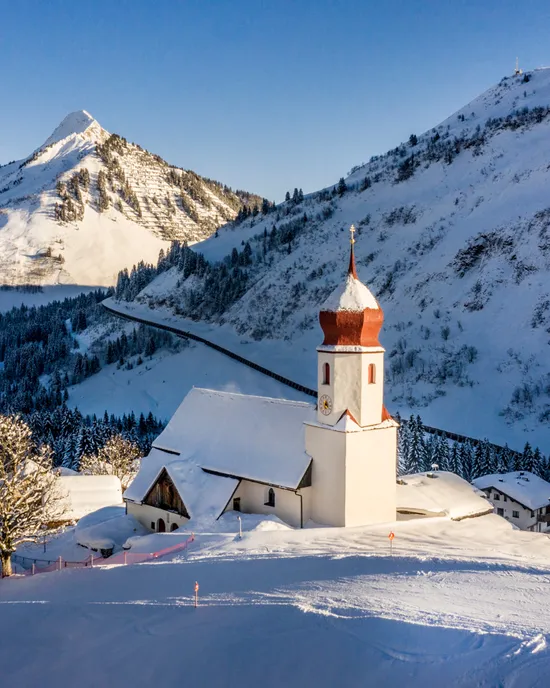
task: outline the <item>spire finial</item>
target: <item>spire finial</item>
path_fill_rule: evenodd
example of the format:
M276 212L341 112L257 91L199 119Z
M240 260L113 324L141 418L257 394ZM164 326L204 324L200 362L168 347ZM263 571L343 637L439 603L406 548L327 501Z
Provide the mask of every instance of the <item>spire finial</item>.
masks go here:
M356 230L353 223L350 228L350 260L349 265L348 274L352 276L356 279L358 279L358 276L356 270L354 252L354 245L355 241L354 236Z

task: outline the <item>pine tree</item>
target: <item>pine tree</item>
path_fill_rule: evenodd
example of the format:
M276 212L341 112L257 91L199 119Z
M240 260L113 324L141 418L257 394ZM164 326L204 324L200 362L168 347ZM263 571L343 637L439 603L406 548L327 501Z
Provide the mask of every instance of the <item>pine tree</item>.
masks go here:
M530 472L535 473L535 467L534 454L530 444L526 442L523 453L522 460L522 466L521 470Z
M336 192L340 197L344 195L348 189L344 178L342 177L341 176L338 183L336 188Z
M474 473L474 453L470 443L463 443L460 445L459 456L459 463L462 469L461 477L462 477L470 483L475 476Z
M429 439L423 441L422 446L422 470L427 472L432 470L433 465L438 463L437 458L437 451L438 439L436 435L430 435Z
M422 422L419 416L414 417L412 414L408 423L409 425L411 435L409 456L406 468L406 473L409 474L418 473L423 471L423 459L424 452L423 429Z
M439 437L437 445L436 455L436 459L435 463L439 465L439 470L444 471L448 471L450 458L449 447L446 435L444 434Z
M409 458L411 439L411 435L409 423L401 423L398 432L398 460L397 464L398 468L398 475L404 474Z
M544 479L545 467L545 463L544 458L538 447L536 447L533 454L533 461L534 467L533 472L540 477Z
M458 447L456 442L453 442L452 445L449 457L449 466L448 470L453 473L460 476L462 473L462 468L460 464L459 451Z

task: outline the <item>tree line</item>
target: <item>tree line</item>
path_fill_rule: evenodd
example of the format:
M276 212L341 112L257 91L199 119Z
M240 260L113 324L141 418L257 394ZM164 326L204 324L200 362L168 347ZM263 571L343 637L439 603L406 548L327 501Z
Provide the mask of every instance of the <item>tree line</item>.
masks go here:
M487 439L477 442L458 442L449 440L444 432L438 435L426 433L420 416L411 415L409 420L398 420L401 424L398 435L398 475L405 475L432 470L435 465L440 470L453 472L469 482L480 476L515 471L529 471L550 482L550 460L542 454L538 447L533 449L528 441L522 452L513 451L508 446L500 447L491 443Z

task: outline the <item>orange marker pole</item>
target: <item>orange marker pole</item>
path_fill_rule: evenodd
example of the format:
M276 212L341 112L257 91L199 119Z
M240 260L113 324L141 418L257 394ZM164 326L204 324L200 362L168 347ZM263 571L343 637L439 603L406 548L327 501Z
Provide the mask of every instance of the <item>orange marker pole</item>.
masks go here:
M196 609L198 606L198 596L199 586L198 582L195 582L194 590L195 594L195 600L194 605Z
M390 543L390 556L393 556L393 540L395 536L393 532L394 531L391 531L388 536Z

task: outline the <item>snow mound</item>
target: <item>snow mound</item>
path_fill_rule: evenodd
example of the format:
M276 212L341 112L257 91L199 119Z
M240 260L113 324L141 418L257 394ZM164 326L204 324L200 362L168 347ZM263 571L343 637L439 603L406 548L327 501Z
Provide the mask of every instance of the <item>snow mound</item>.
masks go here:
M122 548L123 544L131 537L146 535L148 532L132 515L124 515L108 519L102 522L89 525L80 521L77 525L75 531L77 543L82 546L95 551L108 550L112 551Z
M239 530L238 516L241 520L241 527L243 532L260 532L294 530L293 528L275 516L269 516L257 514L249 514L230 511L223 514L216 522L216 530L219 532L226 532L233 533Z
M342 311L361 312L367 309L379 309L379 305L376 299L367 287L359 280L349 273L346 280L342 285L337 287L321 306L321 311L335 312Z
M403 476L397 486L397 512L434 516L447 516L455 520L487 514L493 512L493 507L487 500L483 493L455 474L441 471L422 473Z

